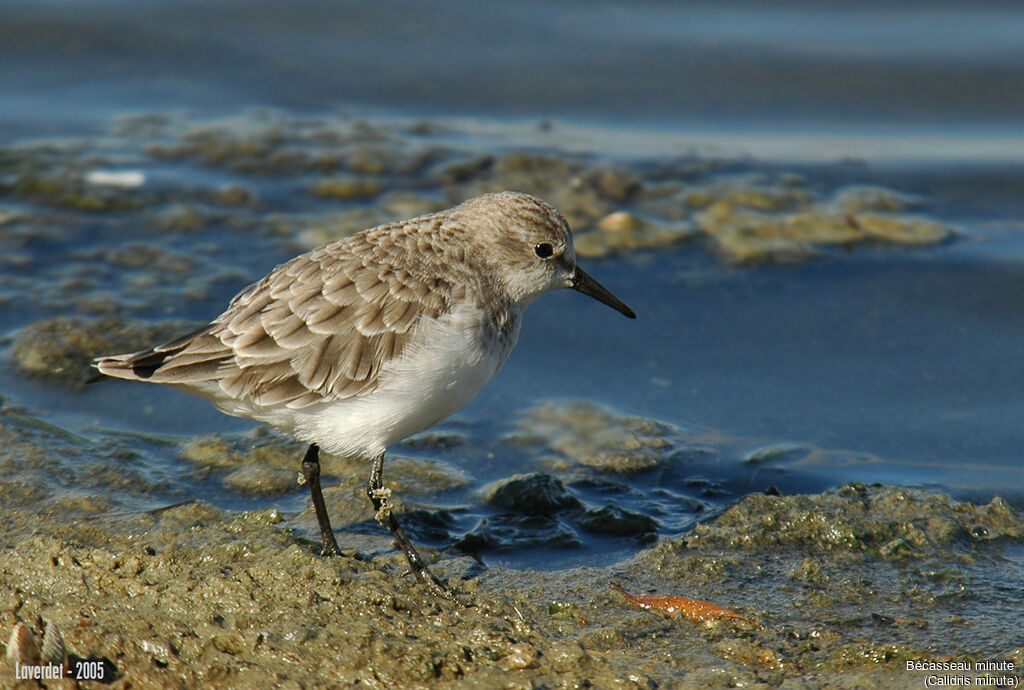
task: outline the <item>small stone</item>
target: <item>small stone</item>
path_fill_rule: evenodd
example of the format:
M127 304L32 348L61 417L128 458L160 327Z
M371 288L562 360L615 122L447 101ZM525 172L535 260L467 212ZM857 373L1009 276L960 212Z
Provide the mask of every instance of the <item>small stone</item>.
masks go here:
M618 211L610 214L601 219L597 224L597 228L602 231L615 233L634 232L644 229L646 225L643 221L634 214L624 211Z
M172 650L169 644L163 640L151 639L144 639L138 642L139 647L145 652L153 657L160 662L166 664L174 655Z
M581 663L587 659L586 653L579 643L567 641L554 643L545 656L550 662L556 671L561 672L567 672L577 669Z
M518 474L490 485L482 490L484 504L526 515L549 515L567 509L578 509L581 505L578 499L571 495L560 480L549 475L540 473Z
M502 668L507 671L520 670L531 668L537 665L537 650L532 646L525 643L519 643L511 645L511 652L501 659L501 664Z
M574 519L574 523L586 531L597 534L619 537L654 535L658 526L657 521L646 515L611 505L598 509L591 509Z

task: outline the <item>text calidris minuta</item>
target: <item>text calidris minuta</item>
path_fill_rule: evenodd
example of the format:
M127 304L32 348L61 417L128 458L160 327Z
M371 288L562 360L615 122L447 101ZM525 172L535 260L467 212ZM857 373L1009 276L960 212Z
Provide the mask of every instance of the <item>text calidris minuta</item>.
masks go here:
M633 319L634 312L577 266L571 231L564 217L553 207L525 193L504 192L475 198L449 210L376 227L324 245L283 264L236 296L225 311L205 328L140 352L96 358L93 364L105 376L174 386L208 399L224 413L261 421L310 444L301 465L321 531L324 556L339 553L320 489L319 447L337 456L364 457L372 462L368 491L379 522L391 531L415 574L423 581L445 587L428 569L393 515L382 481L383 457L388 446L439 422L470 401L500 369L517 341L523 312L541 293L569 287L599 300Z

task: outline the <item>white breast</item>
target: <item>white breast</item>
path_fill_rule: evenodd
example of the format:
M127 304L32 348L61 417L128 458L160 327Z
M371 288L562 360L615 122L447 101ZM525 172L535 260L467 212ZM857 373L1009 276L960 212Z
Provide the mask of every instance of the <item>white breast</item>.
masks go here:
M394 443L438 423L470 401L494 376L504 363L518 339L520 319L516 313L511 336L502 342L487 338L480 311L467 305L438 320L429 320L420 324L402 356L384 366L380 372L378 388L369 393L295 412L295 418L285 425L276 420L269 422L305 442L316 443L327 452L340 455L372 457Z

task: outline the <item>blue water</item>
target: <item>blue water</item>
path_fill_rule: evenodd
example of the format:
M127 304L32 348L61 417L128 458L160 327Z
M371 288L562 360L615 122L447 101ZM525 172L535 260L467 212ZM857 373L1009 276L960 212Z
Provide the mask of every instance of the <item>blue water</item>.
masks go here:
M661 2L477 2L458 0L427 8L416 2L363 3L306 0L287 4L242 0L135 3L124 0L89 2L10 0L0 10L0 87L5 95L0 106L3 139L79 130L132 110L233 110L257 104L309 112L363 106L415 114L563 118L617 123L764 130L846 129L850 127L895 128L910 133L932 128L950 133L1008 128L1019 134L1024 95L1018 87L1024 75L1024 12L1018 2L925 2L849 3Z

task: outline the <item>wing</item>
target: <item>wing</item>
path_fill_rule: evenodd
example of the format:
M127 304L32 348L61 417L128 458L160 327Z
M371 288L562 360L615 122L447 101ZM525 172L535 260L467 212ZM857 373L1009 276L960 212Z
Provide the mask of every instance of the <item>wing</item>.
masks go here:
M451 285L439 280L416 277L396 259L395 247L375 247L364 233L322 246L283 265L235 297L226 311L207 327L176 340L137 353L100 358L94 364L104 375L176 385L208 397L250 400L260 405L284 405L299 409L326 400L349 398L377 387L379 369L406 349L415 324L424 317L437 317L451 308Z

